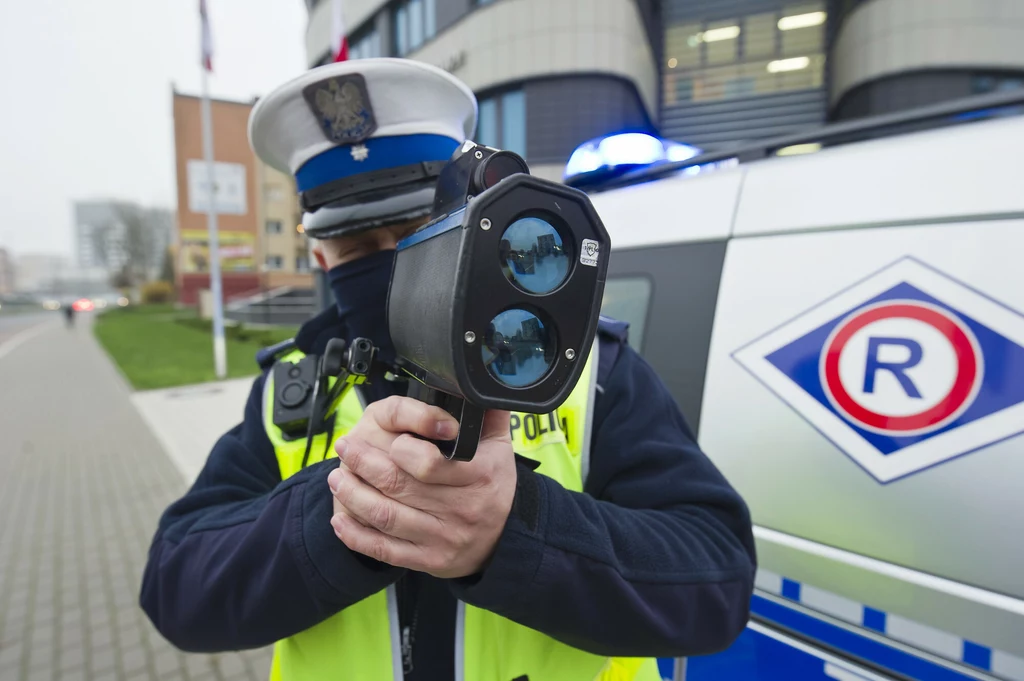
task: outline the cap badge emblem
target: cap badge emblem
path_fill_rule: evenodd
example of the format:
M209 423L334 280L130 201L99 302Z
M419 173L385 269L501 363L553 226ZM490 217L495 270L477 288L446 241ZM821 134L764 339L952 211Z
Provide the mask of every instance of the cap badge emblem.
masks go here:
M331 78L308 86L304 91L306 101L328 139L339 144L353 144L364 141L376 130L377 126L366 88L365 81L361 73ZM352 158L356 158L354 149Z

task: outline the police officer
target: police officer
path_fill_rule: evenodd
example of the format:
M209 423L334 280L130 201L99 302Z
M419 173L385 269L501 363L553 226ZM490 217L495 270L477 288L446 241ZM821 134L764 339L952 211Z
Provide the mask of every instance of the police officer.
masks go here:
M706 654L726 648L746 625L756 564L750 519L744 502L706 458L664 385L627 343L625 325L603 320L582 379L558 412L544 416L489 412L472 462L447 462L425 438L453 437L458 424L442 410L403 396L406 387L378 373L351 391L306 452L306 437L288 437L273 421L281 397L272 367L323 351L330 338L370 337L386 362L394 357L386 321L386 299L396 242L426 222L438 171L475 128L477 109L472 91L442 70L409 60L371 58L315 68L263 98L251 113L250 138L257 155L271 165L294 173L306 212L304 222L337 303L302 327L293 342L264 355L241 422L219 439L191 490L165 511L151 546L140 603L161 633L181 649L203 653L275 645L272 679L529 681L652 680L660 678L654 658Z

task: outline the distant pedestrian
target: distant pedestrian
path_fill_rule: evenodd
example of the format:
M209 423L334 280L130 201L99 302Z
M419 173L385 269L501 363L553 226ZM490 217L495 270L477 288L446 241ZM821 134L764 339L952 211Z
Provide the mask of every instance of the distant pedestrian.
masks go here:
M66 320L66 324L68 328L74 327L74 310L73 305L68 304L64 308L64 313Z

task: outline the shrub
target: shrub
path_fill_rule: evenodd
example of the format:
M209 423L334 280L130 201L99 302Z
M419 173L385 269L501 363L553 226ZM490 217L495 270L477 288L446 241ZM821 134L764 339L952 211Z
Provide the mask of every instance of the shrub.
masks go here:
M171 283L164 281L154 281L144 284L141 288L141 300L143 304L169 303L173 301L174 297L174 288Z
M286 327L280 327L265 329L248 327L243 324L226 324L224 328L225 338L229 340L244 342L251 342L263 347L269 346L294 335L294 329ZM212 333L212 321L195 317L184 317L176 320L177 323L192 329L208 334Z

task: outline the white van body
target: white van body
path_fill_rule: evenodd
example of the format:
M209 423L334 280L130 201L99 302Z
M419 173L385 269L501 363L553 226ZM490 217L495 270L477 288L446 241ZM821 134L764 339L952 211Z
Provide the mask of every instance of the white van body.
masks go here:
M612 238L612 251L604 312L631 322L631 342L667 382L704 450L748 502L755 523L759 568L751 627L730 651L677 666L676 679L1004 679L1024 681L1024 288L1024 116L1013 116L835 146L810 154L774 157L694 175L684 173L590 195Z

